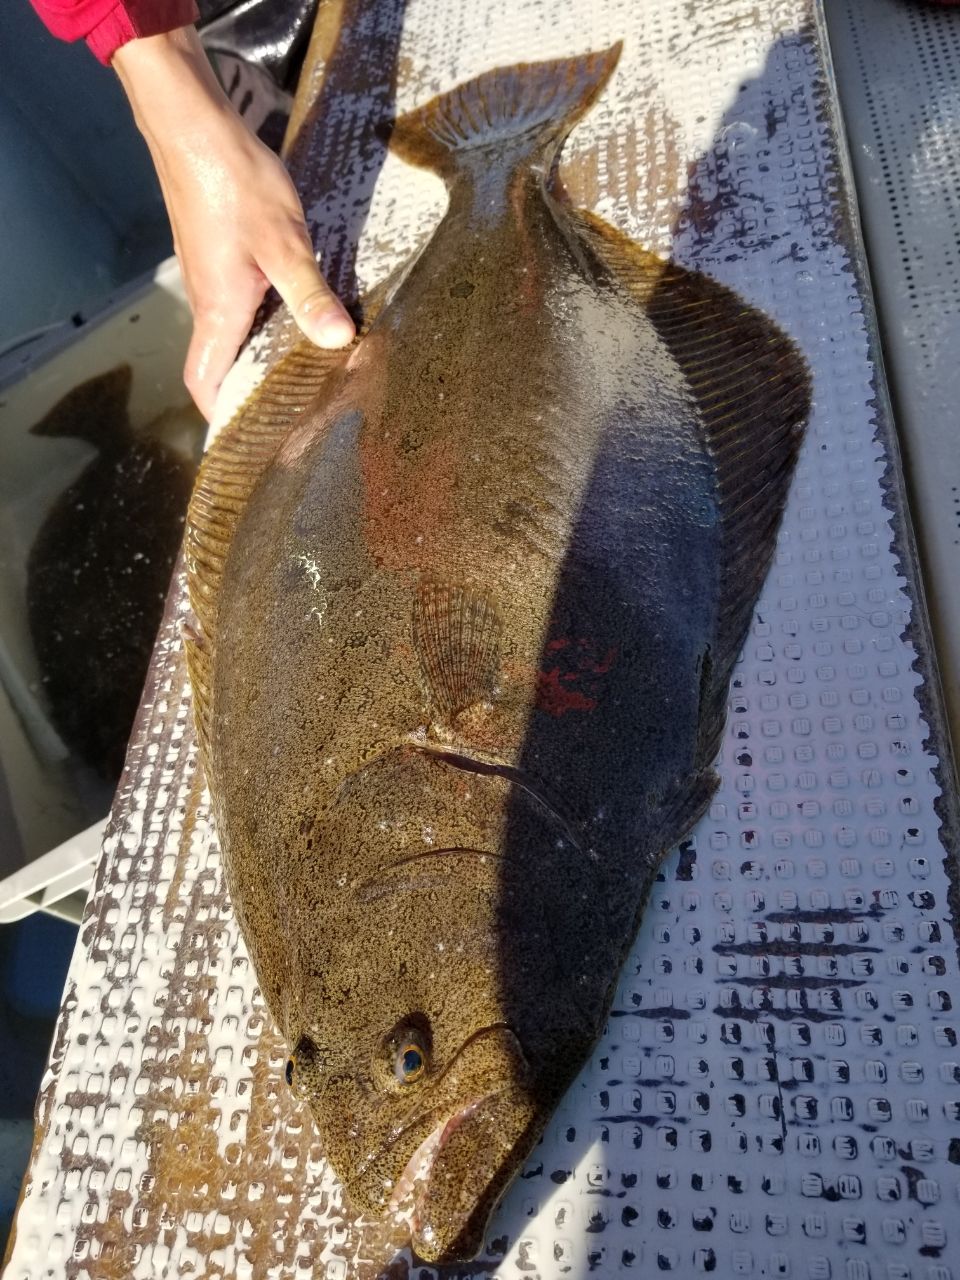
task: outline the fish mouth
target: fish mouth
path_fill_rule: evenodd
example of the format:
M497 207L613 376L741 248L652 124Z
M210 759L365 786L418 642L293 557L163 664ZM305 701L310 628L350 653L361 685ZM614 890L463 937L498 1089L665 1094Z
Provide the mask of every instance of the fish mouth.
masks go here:
M415 1255L427 1263L442 1264L469 1262L480 1252L489 1219L540 1130L536 1129L526 1143L522 1141L535 1117L528 1099L516 1087L506 1086L476 1099L441 1121L413 1152L393 1190L387 1208L396 1214L404 1201L413 1198L411 1241ZM490 1142L491 1131L496 1131L499 1141Z
M353 1203L379 1214L388 1209L401 1219L411 1215L411 1241L416 1254L425 1262L468 1261L480 1251L488 1219L543 1125L532 1127L538 1111L532 1100L533 1075L515 1033L505 1024L493 1024L472 1034L433 1085L434 1096L415 1114L409 1114L377 1153L371 1155L343 1184ZM407 1159L387 1198L376 1198L375 1187L382 1186L382 1160L415 1136L420 1139Z
M542 1127L542 1119L526 1088L508 1085L460 1109L435 1129L416 1152L418 1168L412 1169L414 1205L411 1238L414 1254L427 1263L438 1264L471 1262L481 1251L488 1222L516 1172L529 1153Z
M413 1193L415 1200L418 1185L428 1181L438 1154L444 1143L451 1135L486 1099L481 1097L466 1105L452 1116L441 1121L419 1145L409 1159L389 1198L388 1210L396 1213L402 1202Z
M481 1062L493 1049L501 1075L506 1067L509 1071L509 1077L483 1092L481 1086L474 1097L460 1112L465 1112L519 1080L527 1080L529 1068L518 1039L506 1023L492 1023L476 1031L466 1039L454 1057L434 1082L434 1092L466 1093L464 1066L469 1071L479 1051ZM444 1116L427 1137L423 1139L409 1159L405 1170L415 1162L418 1155L435 1137L439 1138L450 1118L449 1103L435 1102L424 1110L415 1110L407 1115L382 1147L361 1163L346 1184L349 1190L383 1155L401 1143L412 1131L420 1128L435 1115ZM399 1198L399 1192L393 1191L391 1201ZM483 851L465 850L470 853Z

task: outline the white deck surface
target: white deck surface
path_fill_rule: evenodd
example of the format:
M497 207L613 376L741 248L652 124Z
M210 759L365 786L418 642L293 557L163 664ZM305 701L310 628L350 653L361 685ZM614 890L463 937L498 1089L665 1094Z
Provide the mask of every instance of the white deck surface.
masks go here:
M798 341L815 371L815 408L773 568L731 694L721 792L692 839L664 864L599 1047L496 1217L485 1260L463 1274L540 1277L745 1275L813 1280L949 1280L960 1276L960 1029L955 858L945 850L943 820L952 822L951 767L943 752L925 621L918 611L885 391L874 364L873 321L813 1L577 0L547 7L539 0L411 0L403 20L399 109L495 64L627 43L614 85L569 144L567 173L574 194L649 246L710 273L771 313ZM352 1221L310 1129L281 1082L282 1048L267 1025L230 909L199 783L176 623L184 612L182 583L165 625L78 950L40 1107L40 1131L7 1277L316 1277L429 1276L384 1235ZM336 253L364 213L360 274L372 283L427 232L443 200L432 180L381 158L356 120L377 100L339 94L326 116L327 153L307 181L335 166L342 182L312 204L320 242ZM357 1L340 64L384 57L393 6ZM257 347L265 358L282 343L277 325Z

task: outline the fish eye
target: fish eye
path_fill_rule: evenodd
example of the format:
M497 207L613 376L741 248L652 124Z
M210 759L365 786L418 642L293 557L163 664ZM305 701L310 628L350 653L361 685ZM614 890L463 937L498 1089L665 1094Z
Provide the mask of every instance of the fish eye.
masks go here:
M284 1075L287 1084L297 1097L303 1098L306 1091L314 1092L319 1086L319 1081L324 1069L324 1058L317 1044L308 1035L301 1035L297 1042L292 1048L285 1064Z
M421 1078L426 1068L426 1057L420 1045L412 1041L407 1041L396 1053L394 1069L397 1080L404 1085L409 1085Z
M430 1070L433 1047L433 1036L430 1018L423 1011L414 1011L407 1014L397 1022L381 1043L378 1071L385 1086L394 1088L398 1085L405 1088L419 1082Z

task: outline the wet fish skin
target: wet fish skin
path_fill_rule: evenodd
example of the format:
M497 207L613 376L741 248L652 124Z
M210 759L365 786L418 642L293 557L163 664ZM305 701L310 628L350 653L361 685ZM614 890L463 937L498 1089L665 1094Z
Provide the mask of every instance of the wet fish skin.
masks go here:
M289 1077L310 1106L330 1160L358 1208L381 1212L421 1143L441 1132L430 1175L417 1192L413 1246L428 1261L473 1257L492 1209L595 1044L657 864L709 803L729 675L769 558L807 404L804 365L776 327L719 286L651 259L597 220L569 208L543 183L565 134L607 83L619 50L493 72L397 121L392 145L405 158L437 168L451 188L448 212L423 253L378 292L368 333L347 357L298 352L246 408L201 477L191 520L191 587L200 626L189 648L201 743L233 900L267 1001L292 1050ZM426 1067L403 1083L406 1049Z

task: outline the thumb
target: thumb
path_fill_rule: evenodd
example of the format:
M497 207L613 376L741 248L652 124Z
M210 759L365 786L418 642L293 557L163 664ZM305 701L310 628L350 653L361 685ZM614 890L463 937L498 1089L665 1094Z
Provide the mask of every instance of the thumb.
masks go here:
M259 267L287 305L300 329L309 340L321 347L336 348L348 345L355 336L355 326L349 315L321 275L308 240L304 234L275 247L272 253L263 254Z

